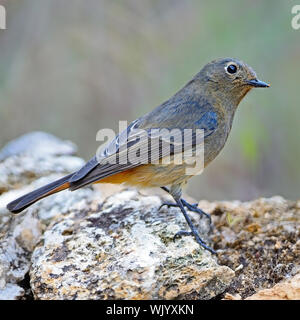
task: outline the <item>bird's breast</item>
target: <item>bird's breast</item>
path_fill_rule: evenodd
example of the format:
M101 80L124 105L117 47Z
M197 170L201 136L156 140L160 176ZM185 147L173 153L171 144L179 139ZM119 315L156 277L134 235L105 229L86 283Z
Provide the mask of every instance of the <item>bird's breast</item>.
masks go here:
M231 116L230 118L224 117L225 118L218 117L222 119L218 121L218 128L209 136L204 140L204 164L205 168L211 161L213 161L223 148L228 138L231 128L232 120Z

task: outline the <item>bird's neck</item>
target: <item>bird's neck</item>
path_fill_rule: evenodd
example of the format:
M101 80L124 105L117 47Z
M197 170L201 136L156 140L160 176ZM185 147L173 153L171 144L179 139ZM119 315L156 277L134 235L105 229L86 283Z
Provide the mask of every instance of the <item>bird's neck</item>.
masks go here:
M196 96L197 95L207 97L207 100L213 105L218 106L223 109L229 115L233 116L238 106L242 100L251 89L251 88L245 86L244 88L238 87L233 89L229 91L221 86L217 83L212 82L208 79L202 83L199 83L197 78L190 82L190 88Z
M233 115L238 105L242 98L238 97L234 94L233 100L225 91L218 87L218 84L205 82L203 83L199 83L199 79L195 78L189 82L179 93L180 95L184 95L188 93L188 95L193 97L197 100L203 100L207 102L214 108L217 113L222 113L225 117Z

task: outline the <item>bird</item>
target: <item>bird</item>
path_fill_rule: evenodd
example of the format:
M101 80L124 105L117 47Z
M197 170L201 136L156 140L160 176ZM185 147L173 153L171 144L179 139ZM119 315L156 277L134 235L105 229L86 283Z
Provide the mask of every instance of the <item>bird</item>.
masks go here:
M254 88L266 88L270 85L258 79L256 74L250 66L236 58L220 58L212 61L207 64L184 86L169 99L151 111L130 123L128 127L111 141L79 170L20 197L7 205L7 209L13 213L19 213L37 201L41 199L66 189L73 191L94 183L105 183L122 184L139 188L152 187L160 187L173 197L174 203L163 203L163 205L179 207L189 227L189 231L180 231L175 234L174 238L187 235L193 236L200 246L212 253L217 253L200 236L198 231L192 222L185 208L206 217L211 221L210 215L198 208L197 204L191 204L182 198L182 189L190 178L200 172L187 173L187 168L191 166L191 154L194 155L194 166L198 157L202 157L203 168L213 161L223 148L227 140L232 127L233 119L239 104L249 91ZM156 129L176 130L175 138L168 141L163 135L153 134ZM187 148L183 140L178 139L185 131L189 131L192 142ZM194 154L199 146L203 146L201 154ZM140 156L129 160L128 153ZM168 145L169 154L164 151L163 143ZM175 161L177 155L184 159L180 162ZM157 142L154 151L151 142ZM119 161L122 157L127 161ZM188 149L190 154L186 156ZM169 161L164 161L167 157Z

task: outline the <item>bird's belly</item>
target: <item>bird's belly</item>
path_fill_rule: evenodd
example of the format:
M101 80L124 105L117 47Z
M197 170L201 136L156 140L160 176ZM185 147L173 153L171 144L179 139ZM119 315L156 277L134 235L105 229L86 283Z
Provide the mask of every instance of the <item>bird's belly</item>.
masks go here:
M145 164L125 171L103 179L98 182L101 183L113 183L120 184L122 183L127 185L145 187L158 187L175 184L179 184L185 181L195 175L201 174L204 168L204 158L202 153L199 157L193 157L185 156L180 164L180 154L176 161L175 161L173 156L170 163L162 164L171 159L166 159L164 158L160 164Z

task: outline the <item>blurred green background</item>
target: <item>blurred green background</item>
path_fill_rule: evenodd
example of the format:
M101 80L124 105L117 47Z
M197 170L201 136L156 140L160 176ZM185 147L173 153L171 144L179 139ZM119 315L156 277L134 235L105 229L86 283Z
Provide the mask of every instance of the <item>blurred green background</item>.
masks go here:
M118 129L118 120L132 121L166 100L180 88L209 61L216 58L229 56L239 58L252 66L262 80L272 83L269 90L253 90L240 104L227 145L219 156L205 171L202 176L193 178L189 183L188 192L197 199L248 199L279 194L292 199L299 198L300 122L299 84L300 66L300 32L291 28L291 8L300 1L264 0L230 0L224 1L168 0L10 0L0 2L5 5L7 12L7 30L0 30L0 146L24 133L36 130L48 131L62 138L71 140L79 146L79 155L88 160L100 145L96 140L96 132L102 128Z

